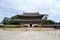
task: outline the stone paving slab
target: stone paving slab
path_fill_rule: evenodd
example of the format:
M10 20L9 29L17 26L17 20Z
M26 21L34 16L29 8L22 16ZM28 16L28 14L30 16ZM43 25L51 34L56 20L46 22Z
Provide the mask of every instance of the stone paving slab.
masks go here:
M60 31L58 30L54 31L0 31L0 40L60 40Z

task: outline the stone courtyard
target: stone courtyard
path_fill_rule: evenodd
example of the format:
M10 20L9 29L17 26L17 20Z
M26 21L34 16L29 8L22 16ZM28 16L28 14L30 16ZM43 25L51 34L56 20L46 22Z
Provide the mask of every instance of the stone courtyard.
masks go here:
M60 40L60 30L47 31L11 31L7 30L9 31L5 30L0 30L0 40Z

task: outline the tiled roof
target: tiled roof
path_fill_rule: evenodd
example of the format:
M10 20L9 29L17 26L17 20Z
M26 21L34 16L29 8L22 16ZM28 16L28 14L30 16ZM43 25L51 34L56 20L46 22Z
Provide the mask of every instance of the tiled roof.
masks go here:
M23 16L39 16L39 13L23 13Z
M34 14L34 12L30 13L25 12L20 16L44 16L44 14L39 14L39 12L35 12Z

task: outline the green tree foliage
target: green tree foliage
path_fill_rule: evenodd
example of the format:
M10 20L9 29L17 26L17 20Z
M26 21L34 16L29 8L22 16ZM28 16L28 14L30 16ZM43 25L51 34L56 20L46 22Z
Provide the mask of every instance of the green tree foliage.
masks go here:
M12 24L17 25L20 23L18 22L14 19L11 19L10 22L10 24L14 25Z
M41 23L44 24L56 24L54 21L50 20L45 20Z
M3 24L10 24L10 21L6 16L3 21Z
M59 23L60 25L60 22Z
M3 24L8 25L13 24L11 25L15 24L13 25L18 25L20 23L18 22L14 19L19 19L19 15L14 15L16 16L13 16L10 18L5 17L3 20Z
M12 16L11 19L19 19L21 17L18 15L14 15L16 16Z

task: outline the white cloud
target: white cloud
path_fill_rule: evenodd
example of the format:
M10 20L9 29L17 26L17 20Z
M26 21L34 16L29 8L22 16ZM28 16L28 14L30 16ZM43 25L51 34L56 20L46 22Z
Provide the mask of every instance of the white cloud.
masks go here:
M16 13L16 14L21 14L19 13L19 9L21 13L23 11L29 12L30 10L31 12L38 11L42 14L42 13L48 14L49 16L48 19L50 19L55 21L60 21L60 16L59 15L60 15L60 0L0 0L0 9L1 9L0 11L1 14L0 15L2 15L2 12L5 17L6 15L10 16L9 15L13 15L14 13ZM7 8L6 9L3 9L3 10L1 9L1 7ZM14 11L11 11L10 9L15 9ZM6 13L6 15L4 15ZM8 9L7 9L8 8ZM2 11L1 10L2 10ZM6 11L7 10L7 11ZM9 11L8 10L9 10ZM16 12L15 12L16 11ZM58 17L58 18L57 18Z

